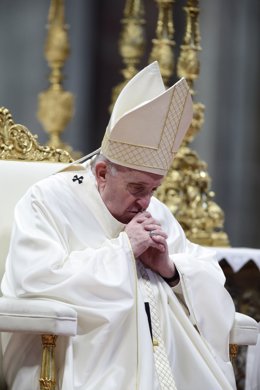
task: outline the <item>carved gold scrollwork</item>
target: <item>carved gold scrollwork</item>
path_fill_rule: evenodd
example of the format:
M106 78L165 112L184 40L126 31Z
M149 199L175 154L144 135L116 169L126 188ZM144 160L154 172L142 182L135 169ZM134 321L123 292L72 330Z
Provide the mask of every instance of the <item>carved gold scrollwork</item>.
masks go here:
M41 146L37 141L37 136L32 134L25 126L14 123L12 116L8 109L1 107L0 110L0 159L7 160L17 160L40 161L65 162L64 163L73 161L70 155L67 151L60 149L56 149L49 146Z
M230 344L229 346L230 358L232 362L233 362L236 357L237 357L238 351L238 345L236 344Z
M185 230L186 235L190 240L199 244L211 246L215 245L218 246L226 245L227 239L226 234L221 231L224 220L224 215L222 210L213 200L214 194L210 189L211 181L207 171L207 166L205 162L199 160L198 155L187 146L182 146L177 154L169 171L162 184L157 191L156 195L161 201L167 205Z

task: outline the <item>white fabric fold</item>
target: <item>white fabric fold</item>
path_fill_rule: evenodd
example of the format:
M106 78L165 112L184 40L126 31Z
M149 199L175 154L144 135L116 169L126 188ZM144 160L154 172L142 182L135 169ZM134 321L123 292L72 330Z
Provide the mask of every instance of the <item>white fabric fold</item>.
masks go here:
M160 385L155 375L153 351L149 329L132 250L123 226L112 217L101 200L88 167L81 184L73 180L75 172L64 172L48 178L33 186L19 203L15 212L15 224L2 289L5 296L28 298L45 298L65 302L77 312L78 318L77 337L61 337L57 346L57 363L59 390L160 390ZM156 199L152 199L149 210L167 233L170 254L181 275L181 285L179 291L201 331L201 337L184 311L173 291L160 276L148 271L161 319L161 332L178 390L202 389L230 390L235 388L232 379L232 370L227 360L223 365L226 355L229 325L233 321L234 310L225 291L223 274L212 253L188 242L181 228L167 208ZM27 390L37 384L39 371L40 351L34 335L27 337L21 334L15 334L4 341L4 371L11 390ZM220 321L216 325L210 317L214 315L210 305L219 306L218 297L228 299L222 308L226 319L225 325ZM213 339L216 332L223 335L223 340ZM203 302L203 294L209 297L209 302ZM207 290L216 287L216 294ZM195 291L195 286L200 286L201 291ZM209 319L212 327L206 324Z

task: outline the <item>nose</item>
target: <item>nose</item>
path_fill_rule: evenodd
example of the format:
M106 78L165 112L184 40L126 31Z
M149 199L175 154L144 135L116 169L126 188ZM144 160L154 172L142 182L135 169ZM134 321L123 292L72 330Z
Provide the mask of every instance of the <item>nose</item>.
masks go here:
M144 210L148 207L150 202L151 196L151 194L147 194L147 195L141 197L136 200L136 202L140 208L141 207Z

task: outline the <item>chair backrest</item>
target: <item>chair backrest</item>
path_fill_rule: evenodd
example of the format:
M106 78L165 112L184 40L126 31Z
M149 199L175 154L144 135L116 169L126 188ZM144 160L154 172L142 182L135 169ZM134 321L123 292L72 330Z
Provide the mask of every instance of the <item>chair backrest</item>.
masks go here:
M3 275L6 256L8 251L9 243L13 220L13 215L15 206L18 201L32 184L56 172L62 168L65 164L57 163L36 162L14 161L0 160L0 187L1 185L0 194L0 281Z
M2 278L5 261L9 245L10 236L13 220L14 207L17 202L32 184L60 170L69 163L72 159L68 152L60 149L56 149L48 146L41 146L37 141L37 136L31 134L25 126L14 123L11 113L6 108L2 107L0 109L0 281Z
M1 106L0 111L0 283L4 272L6 258L9 246L10 236L13 223L14 209L17 202L25 193L30 186L36 182L60 170L73 160L68 152L60 149L55 149L51 147L39 145L36 139L37 137L32 135L27 128L19 124L15 124L9 111L5 108ZM0 390L5 389L5 385L2 373L2 359L1 336L0 339Z
M0 281L2 280L3 272L4 274L5 262L9 245L11 231L13 222L13 217L15 205L31 185L37 181L59 170L63 164L57 163L32 162L18 161L8 161L0 160L0 238ZM2 390L6 389L3 377L2 368L2 358L1 337L0 339L0 389Z

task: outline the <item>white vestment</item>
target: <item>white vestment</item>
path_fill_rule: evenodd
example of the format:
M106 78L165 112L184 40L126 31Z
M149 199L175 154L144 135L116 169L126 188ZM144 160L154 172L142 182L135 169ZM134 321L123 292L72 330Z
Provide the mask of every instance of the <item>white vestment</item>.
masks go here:
M57 360L59 390L161 390L160 381L155 368L153 347L144 303L145 298L144 281L137 273L136 263L124 225L114 219L104 204L97 190L94 177L89 169L82 172L65 172L54 175L34 185L17 205L15 212L15 221L2 289L4 296L45 298L69 303L78 313L78 335L74 337L59 337L57 343ZM165 205L153 197L148 209L154 218L159 221L168 235L169 253L177 268L180 276L180 283L172 289L157 273L147 270L160 321L162 337L177 390L235 390L235 384L232 367L229 361L229 332L232 326L235 312L232 300L224 287L225 278L212 252L191 243L186 239L182 229ZM3 335L4 371L11 390L37 389L41 349L39 336L19 334ZM83 182L72 180L75 174L83 177Z

